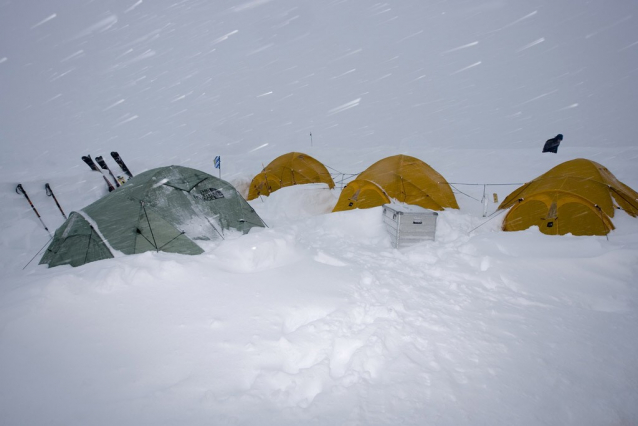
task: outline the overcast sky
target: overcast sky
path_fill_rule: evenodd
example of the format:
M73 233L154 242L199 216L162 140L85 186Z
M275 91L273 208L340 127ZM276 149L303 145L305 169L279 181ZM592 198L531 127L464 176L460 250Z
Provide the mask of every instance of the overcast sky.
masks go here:
M633 0L597 1L568 0L482 1L391 0L382 4L361 0L312 1L308 0L199 1L131 0L70 1L66 0L0 0L0 139L3 149L0 174L13 173L15 168L53 160L62 166L77 164L82 154L118 150L132 156L151 155L159 147L176 155L209 155L210 151L242 154L267 144L274 157L307 142L312 131L314 143L329 147L395 145L398 151L409 152L411 146L471 147L482 148L541 146L544 140L563 132L566 145L636 145L638 89L638 2Z

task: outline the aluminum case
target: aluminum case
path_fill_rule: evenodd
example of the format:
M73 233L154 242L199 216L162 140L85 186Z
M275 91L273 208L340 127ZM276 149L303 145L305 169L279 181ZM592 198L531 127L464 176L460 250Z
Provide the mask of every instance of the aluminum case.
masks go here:
M386 229L390 236L393 247L400 249L401 248L425 241L435 241L436 224L438 213L418 206L396 203L398 204L387 204L383 205L383 221Z

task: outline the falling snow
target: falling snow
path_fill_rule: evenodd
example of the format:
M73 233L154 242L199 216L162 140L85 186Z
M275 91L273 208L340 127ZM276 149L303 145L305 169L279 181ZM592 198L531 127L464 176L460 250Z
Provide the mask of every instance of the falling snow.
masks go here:
M512 189L566 160L582 157L601 163L631 188L638 189L636 133L638 102L638 4L634 1L508 1L352 0L316 1L282 0L198 1L188 0L42 1L0 1L0 144L0 231L0 416L2 424L127 425L157 424L214 425L623 425L638 424L638 290L638 221L619 210L613 219L616 229L607 237L547 237L536 230L502 233L493 195L502 200ZM118 150L134 173L173 163L219 174L245 194L253 176L279 154L302 151L324 162L336 179L335 190L318 184L288 188L250 202L270 228L204 244L201 257L151 252L72 267L47 268L36 264L50 236L15 186L22 183L52 233L65 220L43 188L49 182L66 212L77 211L108 193L101 174L82 164L82 155L108 156ZM330 213L344 184L377 160L400 153L419 157L452 182L461 210L440 211L435 240L401 250L392 249L377 209ZM540 154L544 141L560 132L566 136L557 154ZM221 169L213 169L214 156L222 156Z

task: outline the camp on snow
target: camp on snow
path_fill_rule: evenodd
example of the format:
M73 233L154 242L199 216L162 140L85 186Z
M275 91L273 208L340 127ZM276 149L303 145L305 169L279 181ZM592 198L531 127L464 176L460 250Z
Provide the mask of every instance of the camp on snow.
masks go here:
M198 170L179 166L167 166L146 171L132 178L121 187L78 212L73 212L58 230L40 262L50 267L67 264L77 266L90 262L114 257L117 252L126 255L150 251L159 251L194 255L204 253L196 241L223 239L225 232L233 229L246 234L252 227L265 227L264 223L237 190L227 182Z
M620 208L635 218L638 214L638 193L620 181L605 167L593 161L585 159L575 159L558 165L539 177L513 191L500 205L498 209L509 209L504 219L502 227L503 231L518 231L537 225L541 232L552 235L562 235L570 233L574 235L605 235L615 228L611 220L614 215L614 210Z
M394 155L381 160L373 164L344 187L333 211L337 212L359 208L371 208L390 203L394 200L408 204L420 206L427 209L441 211L447 208L459 208L451 187L444 177L427 164L417 158L405 155Z
M326 183L330 189L335 187L334 182L328 170L321 162L306 154L298 152L292 152L280 156L275 159L264 168L251 182L247 199L250 200L255 199L260 196L268 196L272 193L283 187L301 184L318 183Z

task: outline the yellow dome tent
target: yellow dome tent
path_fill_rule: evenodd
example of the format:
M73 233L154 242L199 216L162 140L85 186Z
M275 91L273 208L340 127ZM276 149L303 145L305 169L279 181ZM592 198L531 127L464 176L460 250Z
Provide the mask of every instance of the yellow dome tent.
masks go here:
M607 168L593 161L585 159L575 159L561 164L514 191L500 204L499 209L510 209L504 219L502 229L506 231L517 231L526 229L532 226L538 226L541 232L551 235L563 235L569 233L576 235L605 235L615 228L611 220L614 215L615 208L621 208L635 218L638 214L638 193L618 180Z
M279 189L283 187L299 184L318 183L326 183L330 188L334 188L335 184L330 174L324 165L309 155L297 152L292 152L278 157L266 166L251 182L247 199L252 200L262 195L267 196Z
M387 194L376 183L363 179L356 179L351 182L343 189L339 199L333 211L340 211L358 208L362 209L375 207L392 202Z
M422 161L414 157L403 155L396 155L381 160L372 165L344 188L338 201L333 211L341 211L359 208L370 208L389 203L392 198L407 204L416 205L429 209L441 211L445 208L459 208L451 188L445 179L431 167Z

